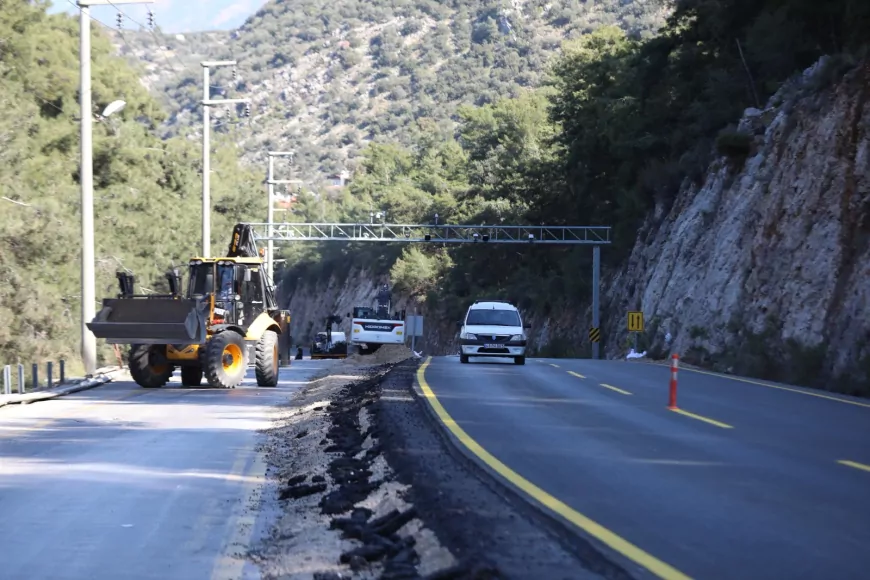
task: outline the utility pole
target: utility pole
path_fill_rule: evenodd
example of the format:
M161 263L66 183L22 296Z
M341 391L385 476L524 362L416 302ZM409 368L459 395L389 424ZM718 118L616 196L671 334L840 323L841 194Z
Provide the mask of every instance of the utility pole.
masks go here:
M600 275L600 245L593 245L593 282L592 311L592 326L596 329L600 329L600 310L599 297ZM593 359L600 359L599 342L596 341L592 343L592 353Z
M92 118L93 114L91 95L91 52L90 7L99 5L150 4L155 0L77 0L77 5L80 11L80 71L81 143L80 166L82 241L81 256L81 353L86 375L93 375L96 371L96 338L86 325L95 317L95 254L94 231L93 184Z
M209 108L211 105L249 103L251 99L227 99L211 100L210 95L210 67L235 66L237 61L204 61L200 63L203 68L203 129L202 152L202 258L210 258L210 133L210 112Z
M274 177L274 157L290 157L292 162L292 158L295 152L291 151L282 152L276 151L269 151L268 154L268 208L267 213L268 233L269 239L267 245L267 274L274 287L275 285L273 276L274 268L274 243L272 239L273 234L274 210L274 200L275 202L274 187L277 184L288 184L296 182L292 179L284 180L276 180Z

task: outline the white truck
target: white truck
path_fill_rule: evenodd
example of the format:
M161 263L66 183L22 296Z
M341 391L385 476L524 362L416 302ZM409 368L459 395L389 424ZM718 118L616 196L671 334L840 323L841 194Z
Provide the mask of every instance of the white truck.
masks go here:
M356 346L362 355L372 354L384 344L405 344L405 311L399 311L391 314L391 292L385 283L375 299L375 307L368 307L358 306L353 309L351 329L351 345Z

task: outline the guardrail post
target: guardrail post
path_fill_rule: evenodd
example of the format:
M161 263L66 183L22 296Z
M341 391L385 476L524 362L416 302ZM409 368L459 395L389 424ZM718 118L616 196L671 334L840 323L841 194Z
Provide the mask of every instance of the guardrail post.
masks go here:
M32 363L32 381L34 390L39 389L38 370L38 363Z
M60 359L59 364L59 384L63 384L65 381L65 361L64 359Z
M48 363L47 361L47 388L51 388L52 386L53 372L53 362L49 361Z
M11 395L12 391L11 380L11 365L5 365L3 371L4 394Z
M18 390L19 394L25 394L26 390L25 377L24 365L20 363L18 365Z

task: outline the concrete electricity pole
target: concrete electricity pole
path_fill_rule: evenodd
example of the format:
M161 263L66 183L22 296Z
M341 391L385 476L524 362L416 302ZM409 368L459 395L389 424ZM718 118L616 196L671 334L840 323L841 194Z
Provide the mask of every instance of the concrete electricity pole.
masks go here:
M284 180L276 180L274 177L274 157L290 157L292 164L293 151L282 152L270 151L268 154L268 177L267 181L268 187L268 208L267 213L268 233L269 239L267 243L267 273L270 281L274 284L273 271L274 273L274 243L272 239L273 233L274 213L274 186L277 184L290 184L297 181L292 179Z
M93 183L92 120L93 113L91 95L91 52L90 7L101 5L151 4L155 0L77 0L77 5L80 11L80 66L81 152L80 164L82 244L81 265L81 353L86 375L93 375L96 371L96 338L85 325L95 317L95 271Z
M237 61L204 61L200 63L203 68L203 115L202 170L202 257L206 258L210 257L210 133L210 113L209 106L222 104L226 105L242 103L249 103L251 99L229 99L211 100L210 95L210 72L209 67L235 66Z
M600 245L593 245L593 282L592 311L592 327L596 329L600 329ZM593 359L597 360L600 358L599 341L592 342L592 353Z

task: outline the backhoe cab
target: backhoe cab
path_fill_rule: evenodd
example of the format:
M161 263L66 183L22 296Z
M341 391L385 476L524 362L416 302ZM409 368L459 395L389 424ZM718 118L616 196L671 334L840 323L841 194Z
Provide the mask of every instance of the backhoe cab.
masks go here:
M129 365L131 376L141 387L154 388L166 385L176 366L180 368L183 386L199 386L204 375L210 387L235 388L243 380L250 360L254 361L257 384L264 387L277 386L280 362L283 358L290 365L289 311L277 309L271 284L266 275L262 260L250 234L250 227L245 224L235 226L227 257L190 259L187 291L181 296L181 277L177 270L167 273L170 295L137 295L133 293L133 275L121 272L117 274L121 291L117 299L103 299L103 308L87 326L96 336L114 344L130 344Z

